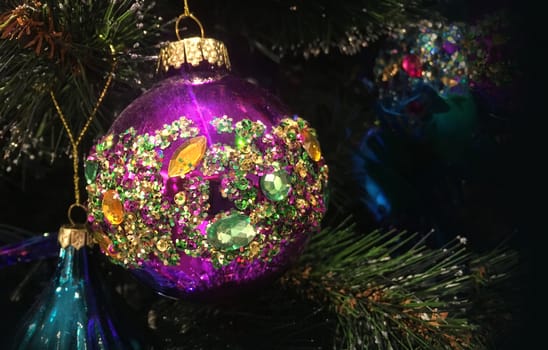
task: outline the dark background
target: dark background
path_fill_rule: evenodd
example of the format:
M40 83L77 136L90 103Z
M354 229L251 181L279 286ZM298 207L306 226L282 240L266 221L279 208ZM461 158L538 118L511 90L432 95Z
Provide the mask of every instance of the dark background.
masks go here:
M505 127L510 140L489 165L493 167L490 172L494 177L477 190L475 200L470 202L476 214L457 222L455 230L463 229L473 248L483 251L510 237L509 244L521 254L522 274L515 282L520 284L522 300L518 314L520 325L499 342L503 349L528 348L542 333L545 324L540 318L544 310L545 299L538 288L545 275L544 264L546 228L539 228L544 214L543 176L541 169L546 158L544 154L546 140L539 122L546 117L546 56L545 52L546 20L534 2L520 1L448 1L440 4L449 20L470 20L500 8L509 8L515 23L513 35L519 44L514 57L521 71L521 88L514 98L520 103ZM66 220L66 209L73 199L71 165L69 160L56 161L54 168L34 167L22 177L0 176L0 223L24 229L34 233L57 230ZM0 340L9 339L14 327L53 269L53 263L45 262L36 269L36 273L23 288L20 301L14 302L6 301L31 267L27 265L12 267L0 272L0 303L4 312L0 322ZM293 98L292 77L257 52L251 52L235 39L228 42L235 74L256 79L262 86L274 92L290 105L300 102ZM322 57L308 61L294 57L295 64L311 67L305 74L318 74L331 68L333 60ZM336 57L339 64L361 66L365 72L372 67L363 67L363 62L375 57L374 45L362 54L351 57ZM195 10L207 24L207 11L200 9L200 4L195 4ZM375 222L364 222L366 228L375 227ZM295 105L295 109L308 108Z

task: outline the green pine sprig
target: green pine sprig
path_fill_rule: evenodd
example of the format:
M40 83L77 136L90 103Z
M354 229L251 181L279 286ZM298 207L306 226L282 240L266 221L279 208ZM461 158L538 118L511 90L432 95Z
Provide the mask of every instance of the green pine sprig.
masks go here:
M86 143L103 134L112 122L116 114L144 90L151 79L154 67L148 62L157 50L158 37L163 28L158 18L151 14L152 7L141 0L100 1L48 1L26 0L0 4L0 98L3 102L0 106L0 170L16 170L23 164L35 160L50 163L68 148L68 141L49 95L50 90L55 93L73 130L80 130L96 102L111 68L112 57L110 46L114 48L118 63L115 73L115 84L108 92L105 102L100 108Z
M210 6L213 1L195 2L196 12L200 13L201 6L210 9L212 21L216 24L220 32L237 33L248 40L250 44L275 62L279 62L282 57L296 55L308 58L324 54L337 53L352 55L375 42L392 26L426 16L431 17L437 16L431 2L421 0L339 1L294 1L290 0L250 2L243 6L236 6L233 1L224 1L214 1L216 6Z
M478 300L494 300L488 296L507 280L516 262L516 254L502 249L477 258L464 247L465 238L458 238L441 249L429 249L417 234L375 231L366 235L357 234L352 224L344 223L334 229L327 229L313 238L310 246L303 256L299 267L283 278L284 284L311 300L328 307L338 318L336 348L400 349L476 349L485 347L488 340L486 332L488 325L481 323L474 313L478 306ZM481 306L482 314L501 315L504 311L500 309L501 303ZM503 296L498 294L496 300L504 300Z

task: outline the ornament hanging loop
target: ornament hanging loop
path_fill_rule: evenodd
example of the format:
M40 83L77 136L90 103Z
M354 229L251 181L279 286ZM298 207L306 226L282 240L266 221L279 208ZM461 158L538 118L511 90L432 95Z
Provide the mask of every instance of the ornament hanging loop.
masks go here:
M67 216L69 221L71 225L81 225L85 224L85 220L83 223L77 223L73 218L73 211L75 208L79 208L83 210L86 215L87 215L87 208L83 205L79 203L74 203L70 205L67 211Z
M202 40L205 36L205 34L203 26L199 19L190 12L188 4L188 0L184 0L184 12L177 19L175 23L175 30L178 40L182 40L181 36L180 35L179 28L181 20L188 18L194 21L198 26L200 30L200 33Z
M112 56L112 67L104 86L93 109L87 118L82 130L77 135L71 128L67 119L60 106L53 90L50 91L50 96L52 101L70 141L73 161L73 176L75 203L70 205L67 212L67 216L70 224L61 226L58 235L58 241L62 248L72 246L77 250L86 245L92 245L93 241L86 226L87 216L87 208L80 202L79 179L79 155L78 148L90 126L112 82L117 62L113 45L109 45ZM73 217L73 210L80 207L84 212L84 219L82 223L77 223Z
M181 20L188 18L194 21L198 26L200 30L201 39L205 37L205 34L204 29L202 24L198 19L197 17L190 13L182 13L177 19L175 25L176 37L177 35L178 40L182 40L181 36L180 35L179 27Z

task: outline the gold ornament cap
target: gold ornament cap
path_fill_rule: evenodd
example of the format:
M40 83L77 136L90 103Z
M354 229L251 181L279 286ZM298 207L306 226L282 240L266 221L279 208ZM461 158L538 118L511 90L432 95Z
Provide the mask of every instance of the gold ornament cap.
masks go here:
M58 241L61 247L64 248L71 246L78 250L85 246L92 246L94 243L92 238L86 226L79 224L70 224L68 225L63 225L59 230L58 237Z
M61 226L58 233L58 242L62 248L66 248L71 246L78 250L87 245L91 247L95 243L85 222L83 223L78 223L74 221L73 214L73 210L77 208L82 209L86 214L87 212L86 208L82 205L78 203L73 203L69 208L67 214L70 224L66 224Z
M183 67L198 67L204 65L215 68L230 70L231 68L228 52L224 43L215 39L200 37L191 37L169 43L161 49L159 57L158 68L159 71L167 72L171 69L179 69Z

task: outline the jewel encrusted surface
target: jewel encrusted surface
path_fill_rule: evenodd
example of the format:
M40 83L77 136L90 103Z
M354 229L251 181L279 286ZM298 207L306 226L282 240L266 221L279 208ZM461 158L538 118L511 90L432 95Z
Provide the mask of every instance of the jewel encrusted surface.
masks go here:
M182 117L152 134L138 134L133 127L118 135L110 134L101 139L92 150L85 164L99 169L87 173L95 175L95 179L88 179L88 193L89 221L101 248L116 263L129 267L136 267L147 261L155 260L169 266L178 266L182 255L209 260L217 268L235 261L243 265L257 258L267 262L275 256L283 245L290 243L295 232L317 232L325 210L323 194L327 182L328 170L321 155L315 132L303 119L296 117L282 119L278 124L269 129L260 121L243 119L236 123L228 116L219 116L208 122L210 132L229 137L233 142L211 142L217 138L200 134L200 129L189 119ZM112 221L112 197L121 202L123 210L117 210L123 217ZM182 148L189 147L189 151L178 150L169 160L164 157L164 151L175 144ZM176 166L184 171L168 173L168 166L172 169ZM202 152L204 140L208 140L203 155L196 152ZM105 194L111 198L105 206ZM226 227L232 222L238 227ZM213 232L222 228L223 232Z

